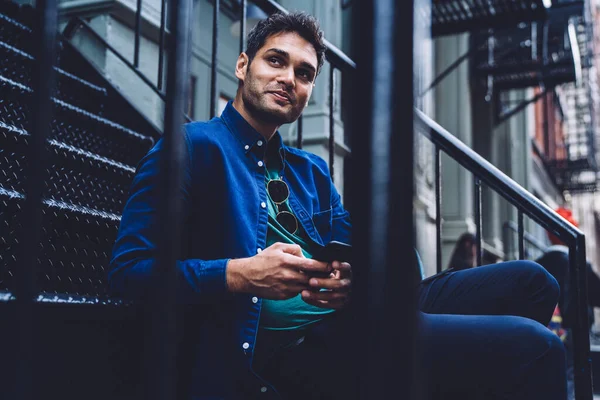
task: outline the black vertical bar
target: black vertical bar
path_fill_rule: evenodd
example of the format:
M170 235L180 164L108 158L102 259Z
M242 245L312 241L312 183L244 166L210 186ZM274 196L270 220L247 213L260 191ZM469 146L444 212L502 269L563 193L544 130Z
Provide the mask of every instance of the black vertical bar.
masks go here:
M518 256L519 260L523 260L525 258L524 255L524 217L523 213L519 208L518 213L518 246L519 252Z
M146 328L145 358L145 381L142 387L144 399L164 400L177 398L175 384L177 375L176 362L176 335L175 298L176 262L181 235L182 223L181 197L175 194L180 192L183 178L185 146L181 132L184 116L185 103L189 89L188 62L190 19L193 0L173 0L170 4L169 14L171 33L168 37L168 59L163 148L160 156L161 172L159 176L162 195L160 199L159 224L166 234L161 236L157 250L157 258L153 273L154 281L152 287L156 292L148 298L146 305L146 323L151 326Z
M33 73L32 87L34 91L31 114L27 116L31 121L31 136L27 155L28 161L26 169L24 190L25 198L21 215L23 219L21 243L19 258L19 268L16 272L16 295L18 311L18 359L16 369L17 373L15 383L15 398L27 400L35 398L34 389L36 385L34 374L35 358L35 329L33 309L37 290L36 277L37 253L40 246L43 214L42 203L47 162L46 139L51 128L52 112L51 96L54 89L54 71L53 66L56 58L57 0L37 0L36 15L38 20L35 24L31 38L34 45L34 55L37 61Z
M245 51L246 39L246 29L247 7L247 0L241 0L240 11L240 41L239 45L240 49L240 53L244 52Z
M332 181L334 180L334 172L335 150L335 120L334 116L335 88L335 70L334 66L330 63L329 90L329 165L330 173Z
M550 154L550 135L549 116L548 93L546 90L543 97L543 110L544 120L543 124L544 146L544 155L546 159L553 159L553 155Z
M482 187L480 179L476 177L474 180L475 198L475 215L476 231L477 253L477 266L482 266L482 256L483 250L482 241L483 243L482 236Z
M165 31L166 31L165 24L166 17L167 0L161 0L161 8L159 42L158 70L157 85L158 90L161 91L163 86L164 53Z
M435 149L435 185L436 207L436 270L439 274L442 270L442 254L441 231L442 216L441 215L442 198L441 187L441 153L439 148L436 144Z
M302 144L303 138L303 117L302 115L298 118L297 129L297 147L298 149L302 149L303 143Z
M135 27L134 50L134 67L138 68L139 64L140 40L141 19L142 7L142 0L137 0L137 7L135 17Z
M352 81L349 108L350 121L348 125L353 153L350 161L353 208L361 211L353 215L353 239L355 250L356 265L365 266L354 270L353 308L353 327L354 343L361 343L348 361L356 371L349 380L358 399L378 399L389 398L392 392L397 399L414 400L414 393L420 385L420 375L416 367L417 326L416 287L413 282L419 276L416 262L398 264L396 254L414 254L413 187L413 51L413 0L358 1L355 6L352 43L358 70L351 76L343 78Z
M218 36L219 20L220 0L214 0L213 17L213 29L212 46L211 69L211 77L210 100L210 118L213 118L216 114L216 99L217 77Z
M573 336L574 358L574 368L575 398L579 400L593 400L592 383L592 376L590 352L589 324L588 309L586 265L585 238L584 234L578 234L569 246L569 268L570 280L576 284L571 286L576 290L571 290L571 300L574 305L575 315L572 332Z

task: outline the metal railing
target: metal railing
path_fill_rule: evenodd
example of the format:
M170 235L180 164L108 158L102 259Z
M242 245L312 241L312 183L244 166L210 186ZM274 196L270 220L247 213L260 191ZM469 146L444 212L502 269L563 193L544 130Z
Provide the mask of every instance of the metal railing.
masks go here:
M53 67L56 54L57 0L37 0L37 25L33 32L35 65L33 73L32 87L36 94L32 109L32 116L31 143L27 157L35 162L30 162L26 174L23 232L20 253L21 267L17 274L17 284L15 294L18 312L19 336L18 346L20 355L17 366L17 377L16 384L17 392L21 399L28 400L33 399L34 357L34 314L35 298L38 291L36 279L37 254L40 250L39 244L42 234L42 214L44 185L47 159L46 140L51 123L53 106L51 98L55 85L55 71Z
M512 231L512 233L517 233L519 242L518 249L518 259L524 259L528 257L527 251L524 247L525 242L527 243L536 250L542 253L546 250L547 246L530 233L525 231L521 231L518 224L513 221L508 221L503 224L504 235L507 239ZM506 247L505 254L513 254L513 240L509 239L504 246ZM523 247L522 248L521 243L523 243Z
M416 129L423 133L434 145L437 156L441 150L475 176L476 196L483 183L504 198L518 210L517 230L519 238L519 253L521 260L524 255L524 227L523 218L525 214L531 219L566 243L569 249L569 271L571 282L575 283L571 292L571 300L576 308L573 331L576 399L593 400L591 373L590 346L588 329L586 268L585 235L542 202L430 118L419 110L415 110ZM481 254L481 219L476 217L477 231L478 261ZM481 216L481 202L476 200L475 211L476 215ZM438 223L436 236L439 243L441 239L440 226ZM435 179L436 186L441 184L440 179ZM437 194L441 189L436 189Z

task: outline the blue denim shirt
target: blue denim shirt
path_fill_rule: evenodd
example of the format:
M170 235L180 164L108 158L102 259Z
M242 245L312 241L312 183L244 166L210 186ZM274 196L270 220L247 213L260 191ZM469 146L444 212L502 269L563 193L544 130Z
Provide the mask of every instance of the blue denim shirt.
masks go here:
M251 295L228 293L226 283L226 267L229 259L254 256L266 246L268 216L264 158L267 145L263 137L229 103L221 116L206 122L194 122L185 125L183 131L187 150L183 183L177 195L183 199L185 223L177 265L179 274L177 293L180 301L186 304L201 304L204 311L198 316L201 326L189 350L193 352L189 392L192 398L236 398L235 387L241 385L259 393L266 384L250 370L261 308L261 299ZM114 247L109 279L113 292L123 296L138 298L147 290L152 269L157 257L155 249L160 235L169 234L156 225L161 187L158 180L159 158L164 143L160 142L140 161L122 217L118 236ZM314 246L321 246L332 240L350 243L350 219L331 180L326 162L313 154L285 146L278 132L271 140L271 145L277 145L283 162L282 177L290 188L289 204Z

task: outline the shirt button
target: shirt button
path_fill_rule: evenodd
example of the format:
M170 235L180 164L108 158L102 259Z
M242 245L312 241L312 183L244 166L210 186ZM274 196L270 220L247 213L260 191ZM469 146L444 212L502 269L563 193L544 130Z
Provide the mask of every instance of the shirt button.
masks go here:
M263 143L260 139L257 143L258 146L262 146Z
M252 297L252 302L256 304L258 302L258 298L256 297Z
M262 249L261 248L257 248L257 253L261 253L262 251Z
M261 202L261 206L262 208L266 208L266 203L265 202Z
M245 351L246 350L250 347L249 343L245 342L246 343L243 343L242 347Z
M263 387L265 386L261 387L260 391L263 393L267 392L267 387Z
M246 145L244 146L245 150L248 150L250 146L248 145Z
M261 167L264 165L262 161L258 161L258 166Z

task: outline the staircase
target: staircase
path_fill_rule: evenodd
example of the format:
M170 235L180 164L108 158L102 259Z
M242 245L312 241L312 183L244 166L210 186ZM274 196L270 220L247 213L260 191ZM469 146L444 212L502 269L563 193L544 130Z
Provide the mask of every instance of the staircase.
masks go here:
M46 146L48 160L44 185L42 240L39 245L36 269L39 295L35 314L35 340L32 344L37 361L33 379L36 393L49 398L126 398L133 378L139 368L139 358L130 355L137 353L134 307L118 306L107 295L107 270L123 207L138 162L160 136L160 132L127 102L111 84L64 39L59 37L55 68L57 85L53 98L53 118ZM15 275L19 268L20 241L24 233L20 224L24 195L24 174L30 161L26 156L30 138L31 111L34 98L31 79L35 61L32 55L33 8L2 1L0 5L0 156L0 327L0 349L4 360L0 369L0 387L11 389L19 356L15 350L18 331L14 305Z
M53 100L54 114L47 147L48 161L47 177L45 181L43 234L37 268L39 272L38 283L40 291L49 295L74 295L106 299L106 270L127 192L135 171L136 164L153 145L157 132L148 131L149 122L126 126L114 120L114 97L118 93L107 88L108 84L66 41L60 40L56 67L57 87ZM14 288L14 275L18 265L20 215L24 194L24 172L29 161L25 156L28 144L33 95L31 87L31 72L35 62L31 54L31 30L27 25L33 10L27 7L17 7L8 2L0 17L0 56L3 61L0 66L0 224L0 290L11 292Z

